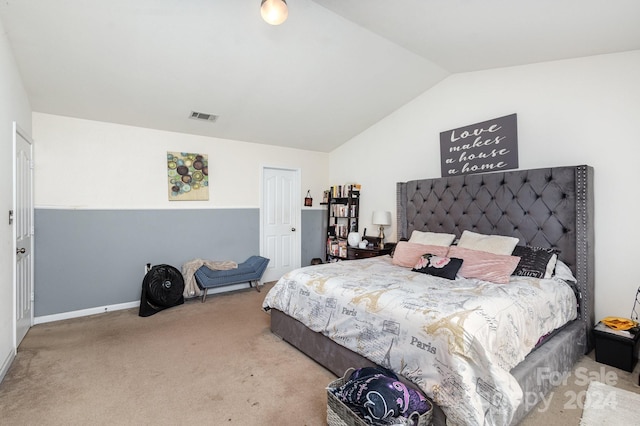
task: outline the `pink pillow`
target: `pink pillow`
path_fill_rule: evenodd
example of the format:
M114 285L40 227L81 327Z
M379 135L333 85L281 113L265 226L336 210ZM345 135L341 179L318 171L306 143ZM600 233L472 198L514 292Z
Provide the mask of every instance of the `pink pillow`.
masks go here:
M474 278L495 283L504 284L509 283L509 278L516 268L520 260L519 256L502 255L455 246L451 246L446 257L453 257L463 259L462 266L459 271L459 275L468 278Z
M449 247L444 246L428 245L415 243L411 243L406 241L402 241L397 243L394 251L392 263L399 266L414 268L421 256L427 253L442 257L446 256Z

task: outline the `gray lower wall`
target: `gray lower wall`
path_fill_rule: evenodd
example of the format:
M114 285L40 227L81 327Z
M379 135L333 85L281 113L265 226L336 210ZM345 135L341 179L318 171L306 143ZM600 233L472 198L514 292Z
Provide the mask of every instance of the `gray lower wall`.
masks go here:
M302 237L301 260L301 265L304 266L310 265L312 258L319 258L324 260L325 256L325 251L327 227L327 209L322 210L302 210Z
M180 269L183 263L196 258L242 262L252 255L259 254L259 209L159 210L77 210L35 209L34 315L37 317L135 301L139 300L145 264L168 264ZM322 257L324 236L322 232L323 210L303 210L301 227L302 237L301 265L307 265L312 257Z

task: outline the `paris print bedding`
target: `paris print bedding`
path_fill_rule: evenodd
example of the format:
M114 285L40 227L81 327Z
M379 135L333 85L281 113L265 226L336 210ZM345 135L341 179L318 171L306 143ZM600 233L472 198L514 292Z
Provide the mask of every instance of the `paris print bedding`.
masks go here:
M540 338L576 318L576 298L570 286L558 278L544 279L512 276L508 284L497 284L479 280L459 278L452 280L415 272L408 268L393 265L389 255L375 258L316 265L297 269L283 276L268 293L263 303L264 310L277 309L303 323L309 328L380 365L403 375L421 388L425 394L442 408L451 424L474 425L488 424L505 425L509 423L523 396L521 388L509 372L532 350Z

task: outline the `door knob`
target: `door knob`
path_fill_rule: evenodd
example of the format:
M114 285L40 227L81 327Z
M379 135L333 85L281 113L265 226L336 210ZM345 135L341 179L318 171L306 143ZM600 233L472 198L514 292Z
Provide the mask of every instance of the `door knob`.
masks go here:
M26 250L25 248L19 248L21 249L17 249L16 252L18 254L23 254L27 251Z
M294 228L293 226L291 229L292 232L295 232L296 230L295 226Z

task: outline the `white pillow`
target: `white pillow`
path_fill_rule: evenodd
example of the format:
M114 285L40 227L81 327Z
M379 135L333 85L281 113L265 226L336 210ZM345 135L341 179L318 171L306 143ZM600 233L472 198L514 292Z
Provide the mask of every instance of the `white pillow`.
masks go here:
M544 278L548 279L552 277L557 264L557 260L558 256L557 254L553 254L547 265Z
M478 251L483 251L495 254L507 255L511 255L515 247L518 243L519 239L515 237L502 236L498 235L485 235L465 230L462 234L457 246Z
M566 281L571 281L577 284L577 280L572 273L570 269L563 261L557 260L555 267L555 277L559 278Z
M414 230L411 235L409 242L413 243L430 245L445 246L450 246L455 238L454 234L439 233L418 231L419 230Z

